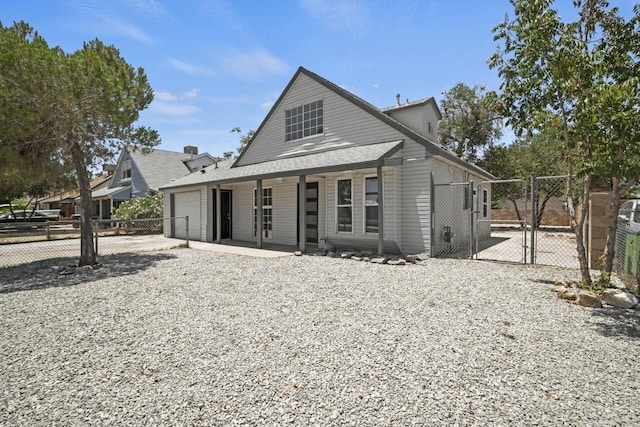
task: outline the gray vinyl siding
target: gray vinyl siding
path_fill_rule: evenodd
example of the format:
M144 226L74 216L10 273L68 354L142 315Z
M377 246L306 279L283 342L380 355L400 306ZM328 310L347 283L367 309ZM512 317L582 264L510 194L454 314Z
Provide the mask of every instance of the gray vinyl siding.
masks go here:
M244 154L237 165L245 165L272 160L290 155L316 152L336 148L344 148L354 145L361 145L402 139L407 138L402 134L340 96L306 76L301 74L272 115ZM285 110L312 102L318 100L323 100L324 118L324 134L298 140L285 142Z
M118 187L132 185L132 197L140 197L146 194L148 187L134 161L130 159L129 151L124 150L113 177L109 188L116 188ZM129 181L122 182L122 172L127 161L130 161L131 169L131 180Z
M243 241L255 241L253 234L253 190L256 185L254 182L232 185L232 239Z
M378 233L365 233L364 220L365 211L364 194L365 177L376 177L376 169L354 171L350 177L344 174L328 176L326 180L326 228L319 232L319 238L327 238L337 246L350 246L359 248L369 242L371 247L377 248ZM383 168L383 190L384 240L390 242L390 247L396 247L396 223L398 218L397 205L398 201L397 197L396 176L394 168ZM337 214L336 198L337 188L337 180L352 179L352 232L338 232L336 220Z
M412 141L406 141L403 150L403 164L399 169L398 173L400 180L398 197L400 201L400 248L403 253L411 254L420 253L430 253L431 230L431 217L430 170L426 150L423 146Z

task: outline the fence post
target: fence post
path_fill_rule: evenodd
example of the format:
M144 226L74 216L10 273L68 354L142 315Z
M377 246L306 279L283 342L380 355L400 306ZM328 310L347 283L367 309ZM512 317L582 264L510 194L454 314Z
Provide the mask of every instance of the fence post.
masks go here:
M537 225L536 204L537 193L536 186L536 179L535 175L531 174L531 222L530 261L531 264L535 264L535 241Z
M46 224L46 234L47 240L51 240L50 230L50 226L48 222Z
M467 184L468 192L467 201L469 208L469 227L470 225L469 234L469 259L473 259L474 252L473 248L474 234L474 225L473 216L474 212L473 201L474 183L472 180Z
M99 226L98 221L94 221L94 232L95 246L94 248L96 256L98 255L98 242L99 230Z
M188 214L185 218L186 228L186 246L189 247L189 218Z

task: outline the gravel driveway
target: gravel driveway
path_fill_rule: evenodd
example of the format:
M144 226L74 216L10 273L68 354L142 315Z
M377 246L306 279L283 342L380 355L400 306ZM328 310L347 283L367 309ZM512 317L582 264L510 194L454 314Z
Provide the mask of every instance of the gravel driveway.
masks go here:
M308 425L501 424L637 425L640 421L640 312L584 309L559 300L547 289L555 279L574 279L578 273L563 269L456 260L429 260L420 265L388 266L310 256L264 259L185 249L114 257L94 273L66 276L54 274L46 263L0 270L0 425L174 425L283 424Z

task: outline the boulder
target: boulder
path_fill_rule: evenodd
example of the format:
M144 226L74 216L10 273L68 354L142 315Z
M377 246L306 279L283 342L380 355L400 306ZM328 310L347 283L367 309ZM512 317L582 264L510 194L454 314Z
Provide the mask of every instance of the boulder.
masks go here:
M351 259L355 261L362 261L362 257L358 256L352 256Z
M407 255L405 258L406 262L414 264L417 260L418 262L418 256L416 255Z
M553 292L556 292L560 294L563 293L567 292L567 290L566 286L559 284L557 284L552 287L549 289Z
M577 294L574 292L569 291L565 291L563 292L558 292L558 298L571 301L575 301L577 298Z
M389 258L385 257L378 257L377 258L373 258L369 261L372 263L381 264L387 264L389 260Z
M294 255L297 256L302 256L303 253L301 253L303 252L298 250L294 252Z
M592 308L602 308L602 303L600 299L596 294L589 291L584 290L580 290L577 296L576 303L582 306Z
M638 298L633 294L625 290L617 289L607 289L603 291L601 297L603 302L618 308L623 308L627 309L632 308L638 304L639 302Z
M327 253L327 257L333 258L336 257L336 253L334 251L330 251Z
M353 256L353 252L342 252L340 255L341 258L345 259L349 259Z

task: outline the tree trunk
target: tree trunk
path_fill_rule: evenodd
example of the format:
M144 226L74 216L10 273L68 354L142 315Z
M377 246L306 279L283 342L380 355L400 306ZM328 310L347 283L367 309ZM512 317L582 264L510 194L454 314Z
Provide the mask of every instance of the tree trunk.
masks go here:
M509 199L513 204L519 222L522 223L522 218L519 209L517 205L517 201L514 199Z
M81 254L79 262L79 266L90 265L95 264L96 260L93 237L92 216L92 208L91 189L84 154L82 149L79 144L75 142L71 144L71 153L78 180L80 196L81 208L82 209L80 226L81 242Z
M575 207L571 190L573 181L572 168L570 168L567 180L566 194L570 216L571 225L576 237L576 241L582 284L589 286L592 284L586 250L584 244L584 239L583 230L588 208L590 190L591 176L589 175L585 176L583 183L582 196L582 202L580 206L580 218L577 217Z
M551 199L551 195L547 195L543 200L543 202L539 207L537 203L536 204L536 229L539 229L541 225L542 220L546 206L547 202Z

